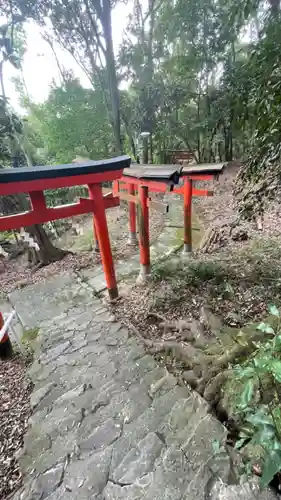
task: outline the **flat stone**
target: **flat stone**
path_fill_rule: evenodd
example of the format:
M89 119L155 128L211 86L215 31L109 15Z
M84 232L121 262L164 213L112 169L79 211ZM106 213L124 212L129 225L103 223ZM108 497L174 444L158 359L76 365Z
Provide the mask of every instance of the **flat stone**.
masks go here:
M87 386L84 384L81 385L64 393L61 397L56 400L56 405L63 405L68 402L71 401L75 400L77 398L87 390Z
M69 291L73 289L73 285L76 279L75 275L70 272L63 274L50 279L46 282L33 285L12 292L9 296L11 302L15 307L25 327L30 328L37 327L43 321L58 316L70 308L69 299Z
M106 285L105 278L103 272L101 272L101 273L89 279L88 284L94 289L96 293L99 293L106 289Z
M128 365L125 364L122 368L121 366L120 369L116 376L116 380L125 382L129 385L136 382L141 378L148 372L151 371L157 367L155 360L149 355L147 355L142 358L136 361L132 362Z
M199 422L208 415L208 406L198 394L194 393L188 393L187 391L186 398L178 399L158 429L161 434L163 434L168 445L171 445L177 443L183 445L190 437L198 426Z
M145 486L147 485L142 486L141 484L135 484L127 486L128 485L121 485L115 484L111 482L108 482L104 490L103 495L103 500L138 500L148 498L144 496L145 494Z
M122 461L131 448L132 448L150 432L155 432L156 434L161 425L163 420L170 411L178 399L181 398L182 393L181 388L176 387L152 402L151 406L136 419L124 427L122 436L120 438L114 445L112 459L112 473Z
M65 471L64 478L64 487L72 496L75 492L78 495L77 498L86 499L91 499L102 493L106 485L108 478L112 449L110 447L106 447L108 448L95 453L87 458L70 463Z
M72 409L72 413L69 409L66 410L62 407L58 408L53 408L46 416L44 422L44 430L49 437L53 440L58 436L62 436L68 433L80 425L83 418L83 412L81 408L75 409L77 408Z
M152 479L147 489L145 498L153 500L161 500L165 497L165 500L181 500L184 493L193 475L190 464L186 459L182 450L176 447L172 447L167 449L166 453L160 457L155 465L155 468ZM194 500L196 499L191 497L190 500Z
M52 444L51 439L48 435L44 434L38 435L33 429L28 431L28 432L24 439L24 446L18 454L19 463L24 474L29 473L33 466L34 461L38 461L42 454L51 448Z
M38 406L46 396L50 393L54 386L54 382L50 382L46 384L41 388L39 389L31 395L31 406L33 410L38 407Z
M23 497L23 499L28 498L36 500L43 500L49 496L61 483L63 477L64 465L61 464L54 467L49 470L43 474L40 475L32 481L28 490L26 493L26 497Z
M226 429L215 419L209 414L197 422L193 429L193 432L187 436L187 440L183 443L182 448L184 450L186 458L190 463L192 468L195 470L201 465L206 463L213 454L213 443L215 438L223 444L227 433Z
M158 436L154 433L149 433L145 438L138 443L137 447L132 448L114 472L113 477L114 481L125 484L132 484L135 482L147 473L153 471L155 461L159 456L164 445Z
M40 359L42 364L46 364L50 363L54 361L70 347L71 345L69 341L67 341L56 346L51 349L49 349L45 355L41 355Z
M87 451L94 451L102 449L107 447L119 438L122 432L122 425L120 422L113 419L108 419L105 423L96 429L88 436L78 442L80 448L82 452Z

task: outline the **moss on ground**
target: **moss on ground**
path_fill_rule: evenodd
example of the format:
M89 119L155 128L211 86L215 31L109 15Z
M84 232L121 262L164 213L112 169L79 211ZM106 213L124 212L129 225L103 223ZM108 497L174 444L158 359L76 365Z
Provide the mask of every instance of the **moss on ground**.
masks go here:
M34 328L26 330L25 330L22 336L22 338L21 340L23 345L30 347L33 351L34 349L34 347L39 334L39 328Z

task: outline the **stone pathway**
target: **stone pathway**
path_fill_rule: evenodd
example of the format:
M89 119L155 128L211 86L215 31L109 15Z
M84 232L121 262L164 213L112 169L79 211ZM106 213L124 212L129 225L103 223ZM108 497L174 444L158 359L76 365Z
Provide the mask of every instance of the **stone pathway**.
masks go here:
M43 284L31 286L11 294L10 299L17 309L25 325L30 328L40 325L39 346L29 374L35 385L31 401L33 412L20 461L24 477L24 488L14 496L14 500L91 500L163 500L252 499L261 498L271 500L276 497L269 492L264 497L257 494L257 487L247 485L247 491L239 486L223 486L234 480L232 466L233 459L224 451L218 454L213 451L214 439L224 442L226 432L222 425L210 414L208 406L197 394L177 385L176 379L156 363L114 318L85 282L79 281L74 274L60 276Z

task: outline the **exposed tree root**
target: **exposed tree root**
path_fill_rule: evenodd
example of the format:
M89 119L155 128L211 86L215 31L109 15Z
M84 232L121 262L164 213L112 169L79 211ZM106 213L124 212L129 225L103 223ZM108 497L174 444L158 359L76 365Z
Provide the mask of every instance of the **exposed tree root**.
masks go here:
M181 341L161 340L153 340L145 338L135 326L131 324L131 328L136 336L148 350L153 355L163 353L163 357L169 358L169 364L172 357L179 364L182 370L181 379L199 392L215 411L218 406L221 413L226 414L221 406L221 401L223 397L223 388L228 379L233 375L232 366L246 359L257 349L255 341L261 338L262 333L255 330L250 334L241 339L241 343L236 342L227 350L222 353L214 354L208 354L208 350L206 342L198 342L204 335L204 328L202 322L195 320L189 321L183 320L171 321L167 321L162 316L155 313L150 313L149 316L155 317L160 320L159 327L161 329L180 332L182 328L188 330L188 344ZM215 339L211 340L212 343L216 342L217 335L215 330L221 334L223 326L219 318L215 317L207 306L204 310L204 323L207 330L211 329Z
M213 379L208 382L205 388L203 395L207 402L208 402L213 405L217 404L221 399L222 397L222 389L224 385L228 379L232 374L233 373L231 369L228 369L217 374Z

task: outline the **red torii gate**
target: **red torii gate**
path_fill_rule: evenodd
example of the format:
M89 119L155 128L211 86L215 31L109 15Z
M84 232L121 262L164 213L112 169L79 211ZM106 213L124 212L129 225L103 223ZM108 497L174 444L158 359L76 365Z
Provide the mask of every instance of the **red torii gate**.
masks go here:
M132 244L136 242L136 203L140 208L139 235L140 257L140 276L144 278L150 273L149 223L149 207L164 210L165 207L163 203L152 201L149 197L149 190L153 192L171 192L183 194L184 202L184 242L183 253L192 252L192 196L212 196L213 192L206 189L198 189L193 186L193 181L200 180L206 181L216 179L222 172L226 163L218 164L205 164L180 167L175 165L140 166L125 169L121 178L113 182L113 195L129 202L129 229L130 233L129 240ZM175 187L182 176L185 185L179 187ZM127 189L128 193L125 193L119 190ZM138 190L138 197L136 194Z
M131 159L127 155L112 159L100 161L88 161L81 164L70 164L51 166L43 166L12 169L0 169L0 196L13 195L24 193L28 193L32 209L28 212L0 217L0 231L16 229L59 219L92 212L94 217L94 224L100 250L107 288L110 298L114 299L118 296L118 292L114 266L110 244L105 209L119 205L120 201L110 193L103 195L101 183L121 178L123 169L130 166ZM47 208L44 196L44 190L74 186L77 185L88 185L89 198L80 198L78 202L72 204Z

